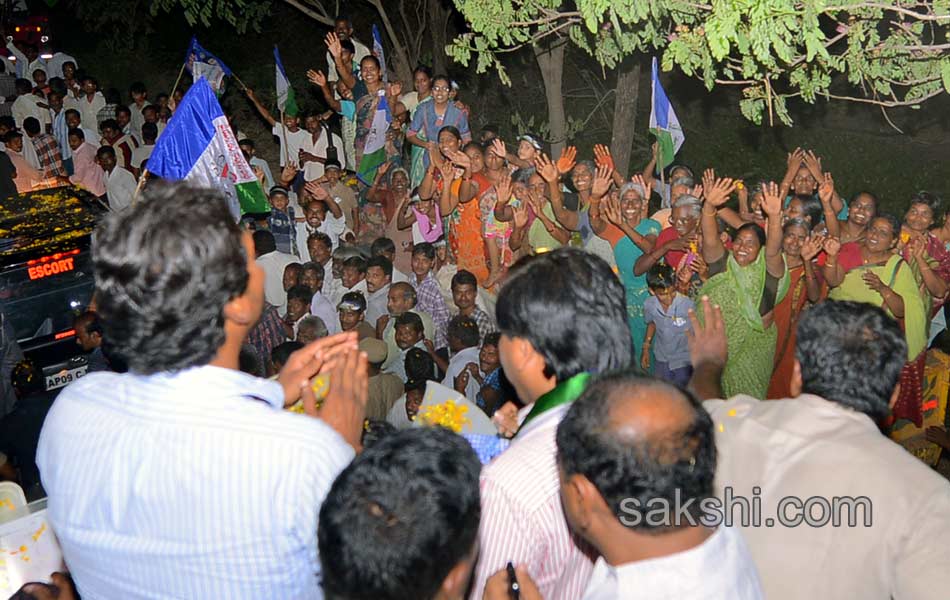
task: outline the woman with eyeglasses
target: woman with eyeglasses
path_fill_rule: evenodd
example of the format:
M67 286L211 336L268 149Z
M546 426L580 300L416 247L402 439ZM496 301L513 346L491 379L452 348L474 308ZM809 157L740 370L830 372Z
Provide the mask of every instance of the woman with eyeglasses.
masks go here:
M406 135L406 139L412 146L435 152L439 150L438 135L443 128L450 126L458 130L463 144L471 142L471 134L466 114L458 108L456 104L450 100L451 82L447 76L439 75L432 79L432 101L419 104ZM412 175L412 187L420 185L425 174L425 170L418 172L414 169ZM423 167L428 170L431 163L429 152L423 154Z

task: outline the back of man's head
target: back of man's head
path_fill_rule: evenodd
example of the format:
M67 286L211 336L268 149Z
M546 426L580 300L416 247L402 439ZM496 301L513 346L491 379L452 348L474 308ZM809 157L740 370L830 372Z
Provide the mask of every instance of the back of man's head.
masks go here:
M796 358L801 368L802 392L816 395L865 414L876 420L889 414L889 401L899 381L901 371L907 359L907 345L899 324L880 308L866 303L825 301L806 311L800 319L797 330Z
M701 501L712 496L716 462L716 450L712 420L697 399L689 393L662 381L641 377L630 370L607 375L597 380L572 404L557 430L558 462L566 481L578 474L595 486L611 513L602 515L638 532L661 535L678 527L701 523ZM685 511L693 522L675 523L677 505L682 506L689 500L694 500ZM575 522L576 506L568 493L565 499L565 509L571 522ZM655 521L649 517L664 507L672 512Z
M99 313L106 339L112 340L113 351L135 372L144 374L178 370L208 364L225 340L223 308L228 302L244 293L248 283L248 265L241 232L230 213L225 197L217 191L176 184L148 187L140 201L127 210L111 214L100 223L94 236L93 255Z
M499 295L496 308L498 326L504 335L526 339L545 360L545 375L563 381L582 372L601 373L627 366L631 359L632 340L628 325L624 289L606 262L590 253L574 248L562 248L529 259L515 269Z
M256 257L260 257L269 253L276 251L276 243L272 232L265 230L256 230L253 234L253 240Z
M364 451L337 477L321 507L318 531L318 542L323 572L323 589L328 598L388 600L427 600L435 597L453 571L461 570L454 595L462 595L474 558L474 549L480 518L479 461L465 439L443 428L424 427L403 430L386 437Z
M40 133L40 124L38 120L34 117L27 117L23 122L23 128L26 133L32 137Z

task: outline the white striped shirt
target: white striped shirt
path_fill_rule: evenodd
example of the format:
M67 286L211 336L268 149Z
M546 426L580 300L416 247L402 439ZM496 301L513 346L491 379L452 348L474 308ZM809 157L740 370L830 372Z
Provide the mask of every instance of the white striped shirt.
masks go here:
M571 404L565 404L550 410L535 418L519 433L510 447L481 471L481 487L482 512L479 539L481 548L470 600L481 600L487 579L510 561L516 565L526 565L544 600L576 600L582 597L592 573L596 551L570 531L561 505L558 469L556 462L556 428Z
M319 508L334 478L351 460L355 452L323 421L281 410L284 394L279 384L227 369L205 366L177 373L146 376L97 372L74 382L60 394L44 424L36 457L49 498L48 514L82 598L292 598L321 599L316 533Z

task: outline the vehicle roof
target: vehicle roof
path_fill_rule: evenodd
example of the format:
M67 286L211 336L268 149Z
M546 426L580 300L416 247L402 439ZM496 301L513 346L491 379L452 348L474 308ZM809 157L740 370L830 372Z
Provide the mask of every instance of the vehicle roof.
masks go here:
M0 200L0 269L5 269L33 258L86 245L98 221L106 210L94 196L78 188L69 186L35 191Z

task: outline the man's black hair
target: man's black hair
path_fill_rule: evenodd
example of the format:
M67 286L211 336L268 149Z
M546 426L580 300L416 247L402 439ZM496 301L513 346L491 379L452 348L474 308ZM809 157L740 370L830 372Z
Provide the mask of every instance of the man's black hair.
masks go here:
M308 246L312 241L318 241L322 243L328 249L332 250L332 241L330 237L326 234L322 232L317 231L310 234L307 239Z
M435 371L435 364L433 358L423 349L416 347L408 348L404 362L406 376L405 391L410 391L416 389L425 389L427 381L433 380Z
M383 270L385 275L391 278L393 273L393 265L391 261L385 257L380 255L375 255L366 262L366 267L367 271L371 267L377 267Z
M477 279L474 274L467 270L463 269L457 272L452 278L450 286L450 289L454 290L456 286L465 285L470 285L477 289Z
M341 299L341 303L348 303L346 304L356 305L358 312L365 312L366 308L366 301L364 295L358 291L351 292L344 293Z
M412 250L412 255L421 255L430 260L434 260L436 256L435 247L431 243L423 242L418 244L414 244Z
M671 266L664 263L657 263L647 272L646 277L648 288L655 290L665 290L675 286L676 282L674 269Z
M29 135L35 135L39 134L40 130L40 124L38 120L34 117L26 117L23 122L23 128L25 132Z
M12 116L8 115L0 116L0 126L5 126L8 130L12 130L16 129L16 123ZM79 113L73 109L69 109L74 111L78 115Z
M121 95L117 89L113 87L111 87L102 91L105 100L107 104L119 104L121 101Z
M258 377L263 377L265 374L265 370L255 348L251 345L246 343L242 345L239 354L239 370L244 373Z
M109 118L111 119L106 119L100 123L99 127L99 131L103 132L107 129L112 129L121 132L121 128L118 123L115 119Z
M797 329L796 358L801 366L802 392L815 395L865 414L876 420L889 415L889 400L900 378L900 374L907 357L907 344L899 324L878 307L864 303L827 300L805 311L799 321Z
M475 320L470 317L457 315L448 322L446 333L447 337L456 339L466 348L479 346L480 336L478 326Z
M631 362L632 339L627 322L627 311L623 286L605 261L587 252L574 248L562 248L533 257L516 268L500 292L496 306L497 323L502 334L527 340L545 360L545 376L554 376L559 383L582 372L601 373L625 367Z
M260 257L269 253L276 251L276 243L272 232L265 230L257 230L252 234L255 253L256 257Z
M394 327L405 326L411 327L419 334L424 334L424 326L421 318L417 313L409 311L399 316L395 319Z
M666 382L640 376L631 371L620 371L599 378L572 404L557 430L557 453L559 466L567 476L580 474L594 484L615 516L640 517L639 524L624 524L637 531L654 534L668 533L673 523L655 523L648 516L655 508L655 500L664 500L669 508L693 499L688 511L698 524L702 513L700 502L712 496L717 454L712 420L695 396ZM646 423L633 429L612 421L613 407L631 397L637 397L639 402L682 403L690 416L679 425L660 428Z
M270 357L272 362L282 365L286 363L292 353L304 347L302 343L295 341L287 341L276 346L271 350Z
M371 256L376 256L385 253L391 252L395 253L396 250L395 245L392 239L385 237L381 237L373 240L370 250Z
M104 156L110 156L113 158L117 157L115 151L113 147L108 145L103 145L98 148L96 152L97 158Z
M239 146L247 146L251 148L255 148L255 144L253 140L249 138L243 138L238 142Z
M796 194L795 197L802 203L802 214L810 223L812 229L822 222L824 211L821 203L817 198L812 195L804 194Z
M71 115L75 115L76 117L81 118L81 115L78 110L70 108L64 111L64 115L65 117L69 117ZM4 117L0 117L1 120Z
M12 140L23 137L22 134L14 129L10 129L3 137L3 142L8 145Z
M14 88L16 92L20 95L24 95L31 94L33 90L33 85L31 81L27 79L21 78L17 78L14 83Z
M497 331L486 334L482 342L482 347L488 346L492 346L497 348L499 344L501 334Z
M136 81L131 84L129 89L131 94L143 94L147 93L146 85L140 81Z
M357 269L360 274L365 274L367 267L367 261L360 256L352 256L343 262L342 268L353 268Z
M117 116L120 113L124 113L128 114L130 118L132 114L131 110L128 106L124 105L120 105L116 107L115 112Z
M177 184L148 187L140 201L125 211L110 214L99 224L94 236L93 257L99 312L106 338L112 341L113 350L134 372L142 374L181 370L207 364L225 341L223 308L228 302L244 293L248 283L247 256L241 240L243 234L232 217L225 198L220 192Z
M158 126L154 123L149 123L147 122L142 124L141 130L143 139L148 140L155 140L158 135Z
M103 334L103 328L98 313L91 310L86 310L77 316L73 322L75 328L82 326L84 330L87 334L91 334L98 333L101 337Z
M291 287L287 293L287 298L288 302L293 299L299 300L305 303L308 308L312 302L313 293L307 286L300 284Z
M355 44L349 39L345 40L341 40L340 43L341 49L347 50L350 54L355 55L356 53ZM378 59L377 62L378 65Z
M325 270L324 266L318 263L312 261L308 261L302 264L301 272L309 271L313 271L317 274L320 281L324 281L325 277Z
M361 436L361 443L364 449L375 445L385 438L399 431L394 425L385 420L367 419L364 423L363 432Z
M480 519L479 460L466 440L444 428L424 427L403 430L386 437L366 449L337 477L321 507L317 536L322 568L322 587L328 598L397 600L434 598L450 571L474 551Z

